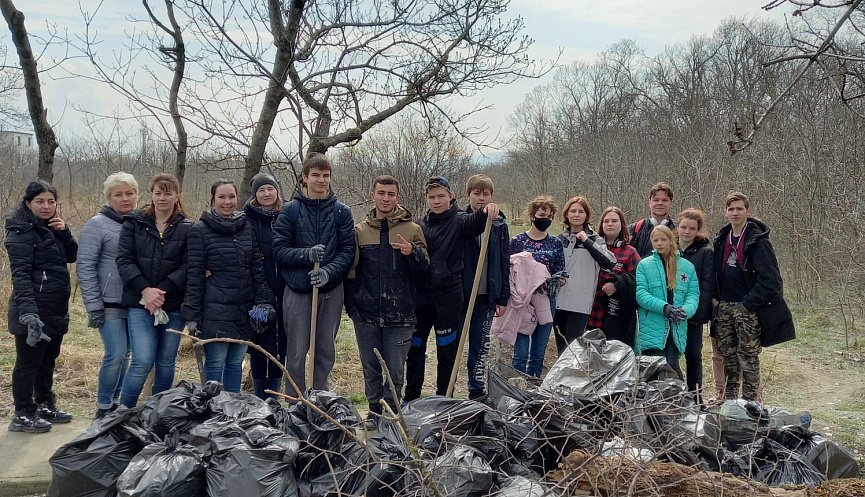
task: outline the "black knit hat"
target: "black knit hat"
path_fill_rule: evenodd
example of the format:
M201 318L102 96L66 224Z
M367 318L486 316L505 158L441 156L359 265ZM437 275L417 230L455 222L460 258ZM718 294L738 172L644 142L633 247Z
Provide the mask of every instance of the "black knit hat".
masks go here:
M274 176L268 173L258 173L252 178L250 183L252 191L253 197L259 188L264 185L269 184L273 186L277 189L278 194L281 195L281 188L278 182Z

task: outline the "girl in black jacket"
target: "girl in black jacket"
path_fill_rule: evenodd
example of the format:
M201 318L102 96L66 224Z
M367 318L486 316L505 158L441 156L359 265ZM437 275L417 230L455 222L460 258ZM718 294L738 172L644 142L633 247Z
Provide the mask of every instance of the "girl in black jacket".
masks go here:
M124 283L123 305L128 307L127 322L132 360L122 385L121 404L131 408L135 406L150 370L156 367L152 389L154 394L171 388L173 384L177 352L182 335L167 330L182 330L183 322L180 312L186 285L186 264L187 234L193 223L186 218L181 198L180 183L170 174L161 173L154 176L150 183L151 203L140 210L136 210L125 217L118 242L117 266Z
M15 411L9 430L30 433L41 433L49 431L53 423L67 423L73 416L57 408L52 390L55 361L59 354L64 334L68 331L68 301L70 294L70 279L67 263L75 262L78 246L66 223L62 220L57 204L57 190L47 182L39 180L28 184L22 202L15 207L5 220L6 234L5 244L9 258L13 285L7 314L9 330L15 337L16 360L12 374L12 389Z
M693 264L699 281L700 297L697 312L692 318L688 320L685 355L686 361L686 376L688 389L696 395L697 404L702 403L699 390L702 386L702 335L703 325L711 320L712 310L711 302L715 284L713 250L705 233L705 215L700 209L690 208L679 213L676 226L679 242L679 246L682 256Z
M285 282L281 276L281 265L274 260L272 246L273 232L277 217L285 201L281 196L281 188L275 177L267 173L259 173L250 180L253 194L244 207L244 211L258 241L267 282L275 298L277 313L276 319L268 322L265 332L253 336L253 342L261 346L282 363L285 359L286 338L283 323L282 312L280 308L285 287ZM257 396L264 399L270 396L265 390L280 391L283 373L280 368L258 350L249 348L250 367L254 390Z
M255 332L265 332L267 322L276 318L272 294L266 280L258 240L245 214L237 210L237 190L233 181L219 179L211 188L211 210L203 213L200 220L190 230L188 242L188 285L183 307L183 315L190 333L198 334L204 339L222 338L249 340ZM205 357L204 370L206 379L222 382L225 391L240 392L243 359L247 349L247 345L225 342L212 342L204 345Z

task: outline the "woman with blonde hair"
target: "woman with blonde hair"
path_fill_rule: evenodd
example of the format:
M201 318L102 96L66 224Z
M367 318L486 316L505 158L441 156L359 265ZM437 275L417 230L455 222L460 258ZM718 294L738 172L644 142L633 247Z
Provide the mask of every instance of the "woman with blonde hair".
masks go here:
M684 381L678 358L685 352L686 338L686 320L694 316L697 310L700 295L699 282L693 265L679 254L674 234L667 226L659 225L654 228L651 234L652 252L640 261L636 271L637 301L639 308L639 330L634 347L636 354L663 356L678 375Z
M104 345L104 353L98 376L97 403L96 418L101 418L118 405L123 380L129 365L130 351L127 322L127 308L123 304L123 292L124 284L116 264L117 248L124 216L131 213L137 206L139 186L133 175L123 172L118 172L108 176L103 185L107 203L84 226L81 232L76 269L82 298L89 316L88 326L98 329Z

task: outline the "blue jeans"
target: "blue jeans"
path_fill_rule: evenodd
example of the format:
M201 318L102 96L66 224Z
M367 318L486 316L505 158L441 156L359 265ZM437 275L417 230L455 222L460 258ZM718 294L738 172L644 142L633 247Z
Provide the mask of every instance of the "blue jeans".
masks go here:
M242 366L248 346L234 343L215 342L202 345L205 353L204 370L206 381L217 381L223 384L223 390L231 392L240 392L242 377Z
M470 393L482 393L485 389L485 366L490 344L489 339L491 324L496 309L495 305L489 303L485 295L479 295L472 314L467 338L468 344L467 370L468 374L467 386ZM468 310L464 309L461 315L461 321L464 322Z
M514 347L512 362L512 367L531 376L540 377L543 369L543 362L546 351L548 341L553 325L552 321L548 324L538 325L532 335L517 334L516 341ZM555 315L555 299L551 297L551 311Z
M99 331L104 345L104 354L98 376L97 409L110 409L113 404L118 402L124 377L129 367L130 351L127 327L127 318L106 320Z
M135 407L149 372L155 367L155 374L152 390L153 395L173 387L177 353L181 338L180 334L168 332L167 329L183 330L184 324L179 310L168 313L169 321L166 325L153 326L153 316L144 308L129 308L128 313L128 326L132 361L123 382L121 397L121 403L130 408Z

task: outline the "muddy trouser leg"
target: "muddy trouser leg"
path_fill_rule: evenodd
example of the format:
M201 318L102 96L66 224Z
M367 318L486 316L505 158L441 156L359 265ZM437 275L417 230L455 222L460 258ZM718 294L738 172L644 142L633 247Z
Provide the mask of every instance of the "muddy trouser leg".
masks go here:
M405 392L403 400L411 401L420 397L424 383L427 342L435 314L432 305L432 301L419 294L416 297L416 316L417 322L413 333L411 346L407 358L405 371L406 379Z
M737 318L735 310L736 302L720 302L718 306L717 315L715 319L718 347L724 359L724 374L726 378L725 399L737 399L739 396L741 368L738 355L739 341L736 324Z
M759 325L756 313L748 311L740 312L737 318L738 350L738 357L742 374L742 398L746 400L759 400L760 375L759 355L762 350Z
M720 351L716 337L711 337L712 353L712 360L713 380L714 386L716 391L724 391L726 384L726 380L724 372L724 360L723 355Z
M689 391L696 393L703 383L702 364L702 337L703 325L689 322L687 324L685 355L686 365L686 378Z

